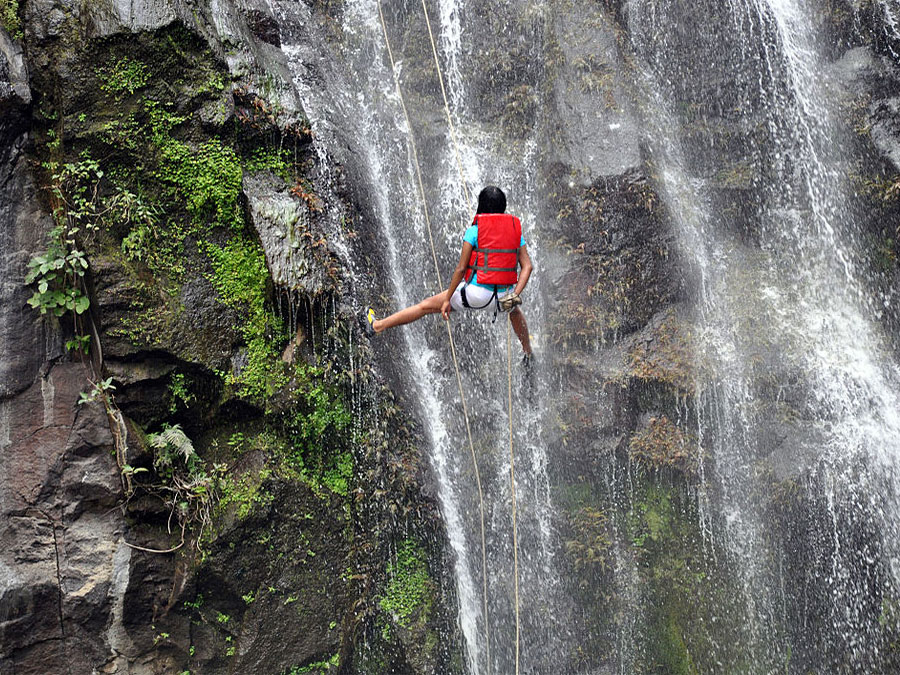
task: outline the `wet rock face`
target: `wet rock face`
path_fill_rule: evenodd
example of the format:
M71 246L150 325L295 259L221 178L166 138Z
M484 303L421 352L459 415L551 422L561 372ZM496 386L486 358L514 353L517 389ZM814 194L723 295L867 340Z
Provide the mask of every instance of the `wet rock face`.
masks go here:
M416 626L399 626L388 640L392 618L378 609L393 538L441 531L433 497L422 496L422 459L398 409L371 378L365 351L347 345L347 317L338 313L341 272L321 230L328 206L353 216L356 208L343 194L326 206L305 173L315 161L309 129L280 52L280 28L266 3L200 5L149 1L83 5L38 1L22 8L29 56L0 29L0 471L0 673L57 673L283 672L368 663L371 671L443 672L455 649L452 582L443 571L443 538L429 542L428 613L418 609ZM102 199L124 182L139 199L158 200L146 231L125 215L84 244L91 264L86 280L92 353L83 357L62 347L73 334L72 315L44 319L26 303L34 290L23 283L29 259L46 248L53 222L47 201L49 175L34 167L58 151L67 161L100 156L106 178L97 182ZM183 428L196 468L178 488L160 465L146 434L173 425ZM348 381L367 403L354 411L367 416L368 440L350 444ZM211 490L216 504L181 530L181 512ZM241 176L231 193L216 192L228 170ZM228 211L201 205L209 193L228 200ZM184 194L208 176L205 193L193 201ZM260 384L253 394L238 388L253 375ZM110 396L95 396L94 383L106 381ZM122 243L129 235L144 243L135 250ZM167 227L155 249L143 245ZM53 144L57 128L65 128L64 143Z
M117 505L121 488L118 469L110 453L113 441L104 409L98 404L75 406L85 382L84 368L78 364L56 364L24 391L0 404L2 432L0 463L5 478L0 488L0 504L6 524L0 536L3 548L1 567L6 571L4 590L0 602L0 636L3 646L2 663L13 672L57 672L60 663L71 663L73 670L88 671L106 659L106 646L96 637L103 634L109 622L110 594L116 551L122 546Z
M27 72L21 47L0 28L0 273L0 343L4 348L0 354L0 397L9 396L30 384L42 360L41 328L33 313L27 311L25 303L30 294L22 283L29 252L34 250L47 222L38 209L35 189L28 169L26 153L29 137L31 95L27 81Z

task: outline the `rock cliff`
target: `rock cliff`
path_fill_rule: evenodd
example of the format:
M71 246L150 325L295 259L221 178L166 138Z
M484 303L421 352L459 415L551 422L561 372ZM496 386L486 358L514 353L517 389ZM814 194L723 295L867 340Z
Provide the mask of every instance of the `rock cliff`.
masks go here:
M347 295L351 283L331 251L346 236L368 241L349 191L324 191L316 182L316 147L279 48L279 26L266 3L153 2L4 3L0 45L0 225L3 273L0 332L0 543L0 673L326 672L333 671L449 672L460 664L453 591L441 527L414 425L371 369L369 349L360 343Z

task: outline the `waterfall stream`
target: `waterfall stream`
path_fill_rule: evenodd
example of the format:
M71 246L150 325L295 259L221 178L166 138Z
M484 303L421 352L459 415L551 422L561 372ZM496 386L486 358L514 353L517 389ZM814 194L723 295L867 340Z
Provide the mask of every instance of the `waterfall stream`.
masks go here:
M816 4L802 0L626 1L624 33L597 48L608 56L622 52L632 102L612 105L607 75L617 68L577 50L609 34L612 16L589 4L513 2L501 11L474 0L436 0L429 9L467 186L476 192L490 182L505 188L537 265L525 308L540 360L534 383L523 384L514 340L515 429L522 620L522 673L593 672L578 666L583 638L573 630L581 602L566 583L557 489L560 476L580 468L563 466L557 407L573 385L549 366L567 358L565 347L547 342L556 301L548 293L572 264L556 247L551 190L580 189L621 173L639 154L619 145L620 133L637 136L687 268L689 301L683 311L694 325L695 402L679 406L677 423L690 428L700 447L697 485L683 491L682 518L695 520L701 539L696 583L709 583L710 604L717 613L702 630L709 650L694 656L702 672L798 672L840 664L849 672L862 672L884 663L878 625L886 604L900 592L900 396L900 372L879 319L894 310L869 276L860 214L849 179L856 158L848 129L840 121L841 90L816 31ZM291 66L320 149L324 173L348 166L366 194L389 274L356 300L389 313L438 291L447 281L474 205L465 203L420 3L385 3L386 22L412 126L408 129L395 92L376 0L347 0L333 35L312 34L333 45L329 63L311 48L312 14L304 5L277 4ZM488 615L483 614L477 492L444 328L435 316L377 339L403 342L402 384L415 392L454 562L462 633L470 674L510 673L514 670L511 515L506 438L506 328L486 315L453 317L487 512ZM608 562L615 605L611 655L593 658L615 673L649 672L651 596L635 544L634 524L641 514L636 477L613 457L598 460L605 483L592 487L610 507ZM411 148L413 138L419 151L443 279L435 281ZM551 179L566 123L581 119L587 133L606 135L568 150L571 171ZM552 83L556 59L599 79L576 97ZM505 36L515 78L485 76L489 37ZM777 483L798 510L775 517L759 496ZM886 34L897 36L897 6L890 0L880 0ZM484 103L492 92L520 96L500 112ZM589 34L567 11L583 13L605 31ZM608 129L597 129L591 116L604 95ZM525 124L512 141L497 131L511 121ZM591 404L607 406L610 397L599 380ZM344 266L354 274L357 250L345 243ZM703 580L712 568L729 579L718 586ZM608 354L605 337L587 360ZM491 635L490 664L487 658L486 627Z
M790 660L792 638L785 634L799 617L783 615L784 559L799 542L779 539L771 521L754 506L761 467L769 460L788 475L806 475L810 500L824 495L832 520L814 540L805 542L825 564L825 579L809 569L803 586L824 584L830 637L859 669L877 662L866 634L875 632L868 587L882 562L895 566L897 534L897 485L890 480L900 459L896 366L874 320L880 313L858 263L860 244L848 181L852 158L835 118L835 86L819 53L809 9L796 0L727 3L713 12L710 25L727 25L740 36L734 46L711 31L689 34L662 29L686 19L674 3L631 2L631 35L650 82L645 89L658 99L648 107L647 125L668 207L699 276L699 310L703 339L701 357L709 360L716 379L704 394L698 422L713 469L704 490L713 493L722 524L720 530L742 573L750 652L770 669ZM711 113L747 136L743 157L709 153L717 132L690 135L683 130L695 121L671 109L717 105L717 99L728 103ZM751 210L742 215L757 227L755 233L735 232L720 212L722 173L745 170ZM690 89L706 75L696 59L675 59L699 46L725 73L714 91ZM847 541L854 527L874 530L862 553ZM783 444L776 460L770 458L772 417L779 420ZM779 387L774 397L766 390L765 377L774 372ZM889 595L897 578L880 578Z

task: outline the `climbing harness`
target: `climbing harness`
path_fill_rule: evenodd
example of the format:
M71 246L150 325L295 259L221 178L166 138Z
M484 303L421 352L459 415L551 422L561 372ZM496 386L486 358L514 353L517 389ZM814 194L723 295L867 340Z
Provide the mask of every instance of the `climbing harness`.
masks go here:
M468 412L454 340L449 322L445 322L462 406L469 447L472 457L479 499L481 545L482 551L483 601L486 653L487 664L490 664L490 640L488 615L487 568L484 501L479 468L475 451ZM441 287L440 270L436 253L422 176L412 126L403 97L395 62L382 9L381 0L378 0L378 10L397 94L409 132L409 140L416 171L417 181L431 249L438 286ZM463 185L464 192L468 201L468 192L464 182Z
M510 479L513 530L515 633L515 674L519 675L520 639L520 623L517 518L513 433L511 334L510 324L507 320L507 354ZM482 553L483 599L487 671L491 669L487 582L487 568L484 503L482 486L455 346L449 322L446 322L450 347L463 411L468 441L473 462L479 498ZM404 100L382 8L381 0L378 0L378 10L397 94L409 132L409 139L434 265L439 287L441 287L440 273L420 166L412 126ZM421 0L452 142L465 204L470 202L469 195L459 151L459 147L447 97L435 41L425 0ZM515 241L516 252L521 236L521 225L516 218L519 236ZM495 270L485 270L490 272L509 273L508 269ZM483 266L487 267L487 255L491 251L486 251ZM497 299L496 284L492 301ZM462 288L460 296L467 305ZM509 250L500 252L507 254Z
M495 286L492 294L486 303L480 306L473 306L468 300L466 292L467 282L464 282L460 289L460 296L463 306L468 309L473 309L477 310L486 308L493 302L498 300L498 294L497 287Z

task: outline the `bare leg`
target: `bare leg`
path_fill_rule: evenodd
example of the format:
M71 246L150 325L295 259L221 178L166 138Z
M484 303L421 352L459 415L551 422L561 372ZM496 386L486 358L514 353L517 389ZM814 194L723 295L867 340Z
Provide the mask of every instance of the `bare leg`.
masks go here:
M377 334L392 327L408 324L415 321L427 315L440 312L441 306L446 293L444 292L423 300L417 304L406 308L395 313L383 319L373 321L373 327Z
M523 350L527 355L532 352L526 320L524 314L519 307L517 307L509 313L509 319L515 333L522 345Z

